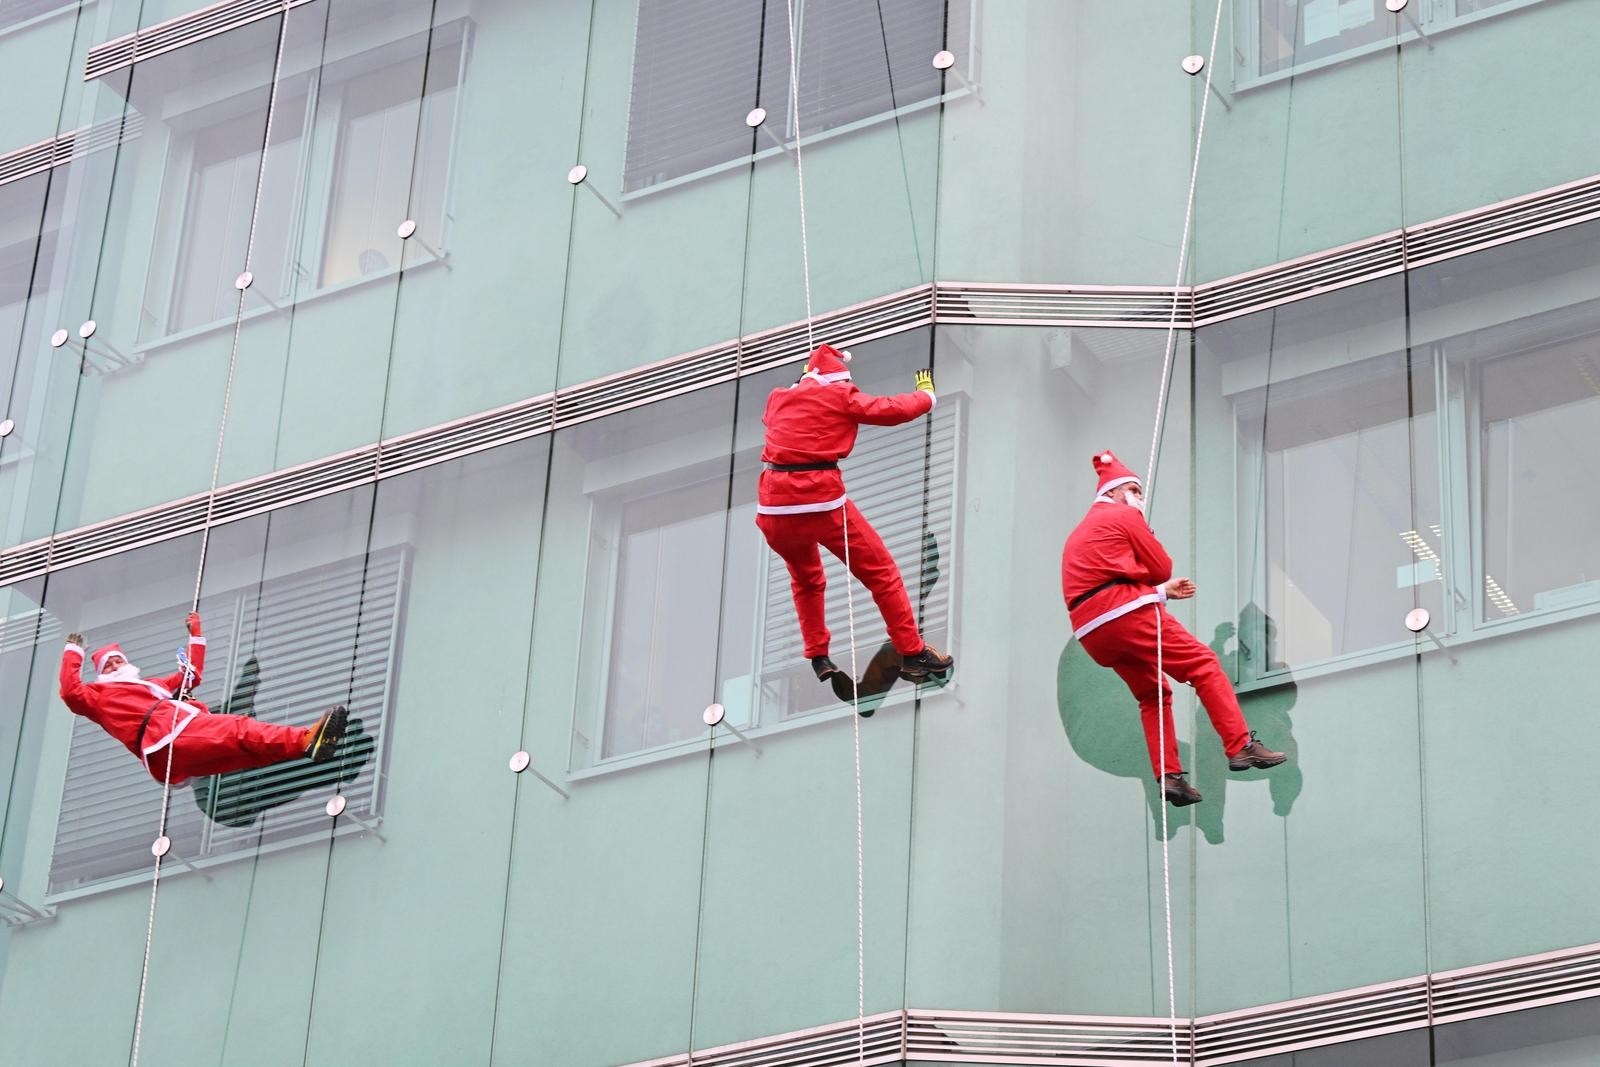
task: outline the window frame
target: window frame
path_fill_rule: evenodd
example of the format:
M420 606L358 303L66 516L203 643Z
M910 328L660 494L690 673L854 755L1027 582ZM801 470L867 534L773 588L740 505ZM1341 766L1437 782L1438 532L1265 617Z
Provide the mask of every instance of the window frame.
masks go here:
M1432 38L1436 35L1546 3L1549 0L1510 0L1491 8L1462 15L1455 14L1455 0L1417 0L1398 15L1404 22L1399 33L1384 40L1355 46L1317 59L1294 63L1268 73L1261 73L1261 5L1269 0L1246 0L1255 17L1243 18L1236 3L1230 12L1231 32L1236 51L1235 91L1245 91L1283 82L1296 77L1339 66L1347 62ZM1407 11L1417 20L1414 25L1407 17ZM1419 18L1413 6L1421 11Z
M389 65L377 53L405 44L407 38L383 41L337 61L333 80L323 66L284 75L273 90L278 101L304 93L303 131L294 165L295 191L290 205L292 231L277 295L281 305L245 309L244 320L388 278L407 270L448 261L463 115L476 23L465 15L408 37L424 37L423 54L434 52L440 32L459 32L459 41L442 47L459 47L451 125L440 141L446 154L437 249L406 241L397 264L357 277L323 285L321 279L329 241L347 88L353 80ZM250 94L247 90L225 94L162 120L171 130L156 183L163 193L146 262L140 338L132 348L137 355L221 329L235 321L231 315L180 328L174 328L189 228L196 142L206 133L231 120L208 116L224 113ZM424 129L425 74L424 94L418 97L418 132ZM265 144L258 156L258 177L268 148ZM156 324L148 335L143 332L145 322Z
M583 737L592 756L585 764L577 759L577 745L569 746L567 780L576 782L703 751L708 747L744 743L725 731L707 733L604 758L609 674L621 555L619 538L623 513L629 503L695 485L729 482L727 456L704 460L595 490L589 497L584 540L586 559L572 738ZM954 450L948 479L951 513L949 545L940 545L942 559L958 559L962 540L961 504L966 481L967 399L963 391L941 392L939 408L955 421L950 431ZM781 585L782 599L790 599L786 574L763 541L753 562L755 604L751 605L752 643L749 670L754 682L761 683L768 600L773 582ZM764 716L758 699L748 719L728 719L749 737L763 739L854 716L852 705L831 706L787 716L776 714ZM875 706L879 710L897 708L940 694L960 694L959 674L936 691L898 684ZM734 456L732 479L753 482L761 468L758 445ZM950 587L943 625L955 644L961 616L959 584ZM602 567L594 555L599 541L610 543ZM877 613L869 598L856 597L857 608ZM727 554L724 540L720 574L726 582ZM901 570L914 600L913 574ZM858 647L861 668L873 650ZM951 563L944 566L944 580L950 580Z
M1451 648L1600 615L1600 599L1543 610L1525 609L1512 617L1486 618L1488 565L1484 557L1485 521L1482 482L1484 468L1481 447L1482 414L1481 369L1488 364L1584 337L1600 342L1600 315L1583 326L1564 327L1557 321L1542 327L1536 323L1549 312L1537 312L1518 321L1530 321L1531 335L1506 343L1484 342L1481 330L1459 333L1417 345L1412 351L1412 380L1420 385L1419 365L1424 358L1431 361L1438 468L1442 609L1424 638L1398 634L1394 642L1315 660L1283 664L1279 669L1247 674L1241 665L1232 681L1237 692L1253 692L1417 655L1452 655ZM1232 584L1230 618L1238 619L1247 602L1246 585L1264 588L1266 560L1252 565L1245 548L1259 531L1236 527L1233 554L1236 579ZM1244 514L1246 488L1241 484L1239 455L1233 463L1233 512L1236 523ZM1254 630L1237 638L1255 648L1265 638ZM1236 400L1231 405L1236 442L1239 425ZM1257 523L1265 523L1264 509L1257 507ZM1383 358L1381 351L1363 359Z
M863 129L889 122L964 98L978 96L981 87L979 61L981 55L979 7L985 0L959 0L966 3L966 47L956 57L959 76L947 80L944 92L819 132L804 132L804 144L808 146L848 136ZM770 136L762 141L762 146L733 158L637 189L627 190L627 159L632 130L631 89L628 114L624 124L617 185L621 202L634 201L782 155L792 156L796 147L793 131L796 111L793 99L786 95L783 119L783 136L777 144ZM805 0L795 0L794 16L797 22L795 41L802 64L804 53L803 30ZM631 80L638 63L637 17L634 26L635 37L628 70Z

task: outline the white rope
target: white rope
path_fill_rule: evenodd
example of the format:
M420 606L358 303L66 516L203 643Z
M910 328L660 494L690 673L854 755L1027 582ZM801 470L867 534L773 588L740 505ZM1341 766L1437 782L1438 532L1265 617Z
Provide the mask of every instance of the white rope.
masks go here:
M856 819L858 1014L858 1064L865 1060L865 961L863 793L861 763L860 697L856 680L859 676L858 669L848 522L848 501L840 510L843 529L845 579L850 645L850 674L852 689ZM800 114L796 20L793 0L786 0L790 51L790 104L793 120L808 353L816 348L811 286Z
M198 610L212 520L239 350L245 290L240 288L224 396L211 476L191 610ZM286 10L280 17L280 27L263 138L263 144L246 247L244 270L250 271L263 191L266 166L278 93L289 14ZM159 883L164 855L157 855L153 869L150 903L130 1066L138 1067L142 1038L142 1022L146 1004ZM158 840L166 836L170 802L172 765L177 741L175 736L167 748ZM173 704L175 728L177 709Z
M1143 487L1147 504L1153 495L1156 461L1174 359L1179 302L1178 294L1185 277L1203 140L1212 87L1212 80L1224 3L1218 0L1209 54L1206 61L1204 90L1198 123L1186 205L1186 211L1168 329L1166 347L1146 480Z
M1146 508L1151 506L1158 453L1174 362L1180 291L1187 269L1199 169L1222 17L1223 4L1218 0L1210 46L1205 68L1205 79L1186 202L1186 209L1165 348L1146 479L1142 487ZM1158 719L1158 801L1161 811L1161 836L1163 891L1172 1063L1179 1063L1178 1022L1176 1009L1169 827L1166 797L1165 724L1167 709L1163 694L1162 608L1159 601L1154 604L1156 632L1156 708Z
M798 67L798 55L796 43L796 24L793 0L787 0L788 26L790 49L790 105L793 115L802 258L808 352L815 349L809 257L800 119Z

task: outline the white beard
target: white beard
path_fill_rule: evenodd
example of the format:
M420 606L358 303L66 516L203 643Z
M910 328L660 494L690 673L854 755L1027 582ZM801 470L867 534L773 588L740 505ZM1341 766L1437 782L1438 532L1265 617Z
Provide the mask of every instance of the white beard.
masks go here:
M108 672L101 672L94 681L98 683L140 682L142 677L140 670L132 664L125 663Z

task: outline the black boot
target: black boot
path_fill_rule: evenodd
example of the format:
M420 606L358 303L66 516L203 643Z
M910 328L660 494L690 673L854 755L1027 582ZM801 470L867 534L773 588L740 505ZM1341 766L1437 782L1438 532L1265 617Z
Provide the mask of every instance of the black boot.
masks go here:
M924 681L931 675L945 676L953 667L954 662L953 657L943 655L931 645L926 645L921 652L913 656L903 656L901 666L901 674L906 680L916 683Z
M1256 739L1256 734L1252 730L1249 743L1237 754L1229 757L1229 768L1233 771L1243 771L1251 769L1265 769L1281 765L1288 758L1284 753L1271 750Z
M829 684L837 699L845 703L854 703L856 699L856 687L849 675L834 664L830 657L825 655L812 658L811 663L818 680Z
M1166 774L1163 784L1165 799L1176 807L1183 807L1201 802L1202 796L1187 780L1183 772Z
M346 731L348 720L348 710L341 704L327 710L312 728L312 733L305 752L306 757L315 763L321 763L333 758L336 750Z

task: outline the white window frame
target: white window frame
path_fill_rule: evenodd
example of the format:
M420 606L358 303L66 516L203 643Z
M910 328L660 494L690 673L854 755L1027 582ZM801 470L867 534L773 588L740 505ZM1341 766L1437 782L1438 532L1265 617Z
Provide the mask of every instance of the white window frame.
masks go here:
M803 131L805 146L828 141L970 96L978 95L980 88L979 58L982 53L979 38L979 5L985 0L964 0L967 4L967 47L956 55L956 69L962 73L945 92L820 132ZM770 137L764 139L762 148L698 170L639 189L626 190L627 147L631 133L631 100L630 93L629 122L624 130L622 160L617 179L621 200L627 202L651 196L700 180L782 155L792 155L795 150L795 101L788 98L783 119L784 136L779 144ZM794 0L795 45L800 63L804 62L803 24L805 0ZM637 64L637 38L629 68L630 79Z
M1510 0L1498 6L1464 15L1455 15L1456 0L1412 0L1398 17L1403 21L1398 36L1357 46L1321 58L1291 65L1269 73L1260 72L1261 5L1270 0L1237 0L1230 13L1237 69L1234 88L1240 91L1271 85L1320 70L1339 66L1351 60L1431 38L1435 34L1468 26L1547 2L1543 0ZM1240 5L1245 5L1254 17L1241 16Z
M460 53L450 131L444 141L446 157L439 248L429 249L407 242L401 262L360 277L326 285L321 284L337 167L337 142L342 132L344 91L352 79L367 71L361 60L396 42L390 40L340 62L340 77L327 84L320 69L286 75L275 88L278 100L304 93L303 131L294 170L296 185L291 211L295 232L290 235L291 254L278 281L283 307L391 278L405 270L449 259L463 110L475 28L473 20L464 17L429 29L427 48L441 31L460 27ZM231 325L232 315L174 330L171 324L176 313L196 141L206 131L220 124L203 116L213 108L225 109L246 94L236 94L165 120L173 130L159 181L164 192L160 228L152 243L145 274L147 295L155 289L148 281L164 275L158 307L144 306L140 321L156 324L148 335L142 334L133 351L139 354ZM245 318L274 312L274 307L246 310ZM381 69L380 59L369 70Z

